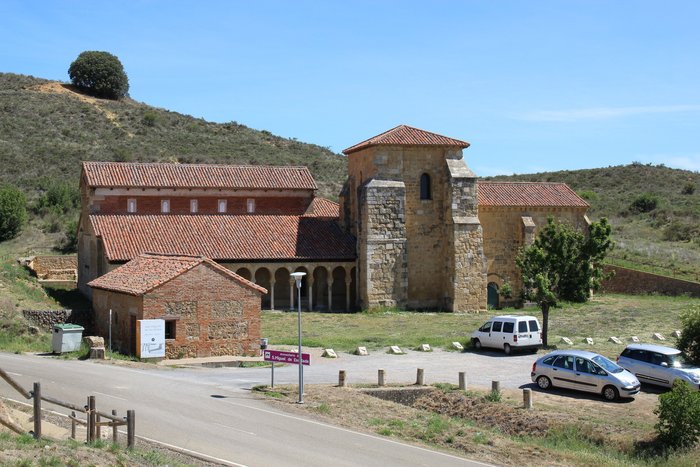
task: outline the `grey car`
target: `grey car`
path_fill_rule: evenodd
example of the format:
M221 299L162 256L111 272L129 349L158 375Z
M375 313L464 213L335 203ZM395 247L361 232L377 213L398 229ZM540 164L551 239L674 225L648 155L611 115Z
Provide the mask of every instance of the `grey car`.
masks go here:
M630 344L617 359L619 365L631 372L642 382L667 387L672 387L675 380L684 380L697 390L700 389L700 368L687 364L681 351L673 348L650 344Z
M606 358L593 352L578 350L561 350L552 352L538 359L533 365L531 373L531 378L541 389L546 390L553 386L601 394L607 400L615 400L619 398L631 398L640 392L640 382L633 374Z

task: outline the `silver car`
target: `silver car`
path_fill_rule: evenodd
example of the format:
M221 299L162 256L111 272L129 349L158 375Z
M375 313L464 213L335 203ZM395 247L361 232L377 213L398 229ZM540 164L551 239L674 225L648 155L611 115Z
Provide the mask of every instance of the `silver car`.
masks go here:
M552 352L540 358L533 364L531 378L540 388L545 390L551 387L560 387L601 394L607 400L615 400L621 397L630 398L640 392L640 382L633 374L606 358L593 352L578 350L561 350Z
M675 380L684 380L697 390L700 389L700 368L687 364L680 350L664 346L648 344L630 344L617 359L619 365L631 372L642 382L667 387L672 387Z

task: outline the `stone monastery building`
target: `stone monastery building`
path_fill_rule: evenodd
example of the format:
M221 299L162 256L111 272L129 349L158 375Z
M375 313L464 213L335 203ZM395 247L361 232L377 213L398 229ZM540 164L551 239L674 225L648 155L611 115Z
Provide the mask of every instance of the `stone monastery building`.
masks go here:
M346 149L349 175L337 203L315 196L317 186L307 167L236 166L145 163L83 162L80 182L82 207L78 238L80 291L91 297L94 291L87 283L144 254L206 257L264 291L260 306L270 309L294 309L296 292L290 272L305 271L301 304L306 310L343 311L382 306L443 309L453 311L477 311L499 303L498 289L508 281L516 294L522 286L514 260L519 249L533 240L537 230L550 215L583 230L588 224L587 203L563 183L511 183L479 181L463 159L462 151L470 146L467 142L402 125Z

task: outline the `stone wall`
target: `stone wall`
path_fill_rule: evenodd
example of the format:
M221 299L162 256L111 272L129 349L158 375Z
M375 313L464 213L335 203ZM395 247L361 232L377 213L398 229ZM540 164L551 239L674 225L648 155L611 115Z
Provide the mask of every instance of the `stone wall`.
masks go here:
M66 323L71 314L71 310L23 310L22 312L25 319L46 331L52 331L54 325Z
M421 397L432 394L435 390L433 387L408 387L406 388L367 389L361 392L380 399L411 406Z
M53 255L51 256L35 256L29 262L28 266L35 274L39 280L58 281L77 281L77 255Z
M606 272L614 271L616 275L602 283L602 291L610 293L637 294L655 294L676 296L679 295L687 295L700 298L700 283L683 280L625 268L619 266L605 265Z

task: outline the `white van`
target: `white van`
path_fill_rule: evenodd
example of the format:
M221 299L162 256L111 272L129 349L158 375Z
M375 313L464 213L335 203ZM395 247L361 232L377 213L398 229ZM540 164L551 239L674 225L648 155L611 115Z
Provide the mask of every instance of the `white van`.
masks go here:
M472 334L471 339L474 349L478 351L483 347L503 349L506 354L510 354L514 350L536 350L542 347L542 333L540 324L536 317L532 316L502 315L490 318L488 321Z

